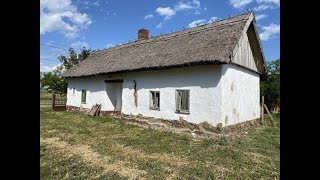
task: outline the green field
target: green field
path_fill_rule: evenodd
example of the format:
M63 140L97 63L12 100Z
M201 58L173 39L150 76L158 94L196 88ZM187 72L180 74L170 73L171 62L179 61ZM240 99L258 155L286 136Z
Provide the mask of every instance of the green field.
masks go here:
M278 124L274 127L260 127L249 131L246 136L234 140L228 139L214 140L194 138L187 136L129 125L118 119L103 117L89 117L78 112L56 112L40 109L40 179L47 179L280 179L280 120L279 115L275 116Z
M45 93L40 93L40 107L50 107L51 105L52 99L52 95L51 93L47 93L43 92Z

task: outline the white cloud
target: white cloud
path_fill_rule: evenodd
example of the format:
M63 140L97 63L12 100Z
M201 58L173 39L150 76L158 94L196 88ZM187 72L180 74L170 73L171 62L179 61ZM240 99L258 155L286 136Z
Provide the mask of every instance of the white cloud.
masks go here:
M97 2L92 3L93 5L97 6L101 5L99 3L99 1L95 1Z
M162 22L160 22L156 27L156 29L161 29L163 26Z
M87 42L83 41L80 41L73 43L69 46L77 50L79 50L83 48L84 46L86 49L90 48L89 44Z
M258 7L254 7L253 11L254 10L255 11L260 11L265 10L271 7L271 6L264 4L260 5Z
M210 23L215 21L219 18L216 17L211 17L209 21L207 22Z
M44 66L41 62L40 65L40 71L43 72L47 72L51 71L52 67L45 65Z
M229 3L235 8L241 8L251 3L252 2L254 1L252 0L229 0Z
M40 71L43 72L48 72L52 71L56 69L62 65L62 63L60 63L56 65L48 66L50 65L45 65L42 63L40 63Z
M59 64L52 67L51 69L52 71L58 69L59 68L63 73L66 69L64 68L66 67L61 64L63 63L59 63Z
M192 3L196 5L198 7L200 7L200 0L193 0Z
M72 5L71 0L40 0L40 34L45 34L50 32L57 31L63 34L67 37L71 38L76 36L78 32L82 29L86 29L92 22L90 18L87 14L79 12L76 6Z
M179 3L174 6L174 10L178 11L187 10L200 8L200 1L198 0L192 0L194 1L190 1L184 2L182 1L178 2Z
M266 4L262 4L262 5L257 6L259 7L254 7L254 9L252 10L257 11L261 11L269 9L274 9L278 7L275 6Z
M268 15L264 14L260 14L256 16L256 20L259 21L260 20L268 17Z
M256 0L258 4L259 3L272 3L280 6L280 0Z
M199 10L196 10L195 13L195 15L200 15L201 14Z
M208 8L204 7L206 8L203 8L204 11L207 11Z
M207 21L205 19L202 19L194 21L190 23L189 24L190 29L191 28L201 25L205 24L206 23L203 23Z
M109 43L105 46L108 48L114 47L115 45L111 43Z
M174 10L170 7L164 7L166 8L160 7L158 7L155 12L157 12L159 15L164 16L165 16L165 20L172 18L170 17L176 14L175 10Z
M274 9L280 6L280 0L255 0L258 4L260 4L259 6L254 8L255 11L259 11L269 9ZM253 2L254 0L229 0L229 2L233 7L239 9L237 8L242 8Z
M262 4L257 7L254 7L254 10L257 11L261 11L269 9L275 9L279 7L280 7L280 0L256 0L258 4Z
M145 19L149 19L154 18L154 15L152 14L148 14L150 15L147 15L143 18Z
M192 9L193 7L193 6L187 3L185 3L181 1L176 5L175 5L174 9L177 11L184 10Z
M266 41L275 36L275 35L280 33L280 24L276 24L272 23L268 26L262 26L262 28L263 32L259 34L259 36L262 41Z
M161 16L165 16L165 19L163 20L167 20L169 19L177 13L175 12L189 10L194 9L200 9L200 4L201 4L199 0L193 0L191 1L179 1L175 6L174 4L173 8L171 7L158 7L155 12L159 14ZM195 14L200 14L200 12L201 11L197 10L195 12Z

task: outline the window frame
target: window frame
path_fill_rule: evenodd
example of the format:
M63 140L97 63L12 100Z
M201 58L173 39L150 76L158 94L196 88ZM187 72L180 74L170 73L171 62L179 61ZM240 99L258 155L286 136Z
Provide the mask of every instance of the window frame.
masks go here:
M184 114L190 114L190 89L176 89L175 96L175 110L176 108L175 112L177 113ZM185 91L186 91L188 96L188 103L187 101L188 110L181 110L181 106L180 104L180 109L177 108L178 100L178 94L179 90L180 92ZM182 98L180 97L181 100L179 101L182 101ZM183 103L181 102L180 102L181 104Z
M156 110L160 111L160 95L160 91L149 91L149 109L152 110ZM156 93L158 93L159 95L158 103L158 107L153 107L153 104L152 103L154 102L153 97L153 93L155 93L155 97L156 97Z
M86 104L87 100L87 90L86 89L82 89L81 92L81 104ZM85 92L85 96L83 101L83 99L83 92Z

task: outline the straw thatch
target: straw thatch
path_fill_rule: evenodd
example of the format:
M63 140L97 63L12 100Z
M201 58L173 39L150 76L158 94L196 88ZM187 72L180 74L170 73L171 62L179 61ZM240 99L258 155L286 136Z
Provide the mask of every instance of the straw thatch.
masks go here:
M251 13L246 13L241 15L189 29L144 40L138 40L134 42L119 46L103 50L98 51L91 55L85 60L70 69L64 73L63 77L78 77L123 72L133 71L187 66L203 64L207 64L226 63L230 62L231 55L240 37L246 23Z

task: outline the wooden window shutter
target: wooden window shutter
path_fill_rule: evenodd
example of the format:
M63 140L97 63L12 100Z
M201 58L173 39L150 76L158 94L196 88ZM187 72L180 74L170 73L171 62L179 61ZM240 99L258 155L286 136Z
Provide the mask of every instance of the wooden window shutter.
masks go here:
M155 93L155 107L158 108L159 108L160 94L161 93Z
M185 109L183 110L189 111L189 91L185 91Z
M150 91L150 107L153 107L153 92Z
M180 91L176 91L176 110L179 111L181 110L181 102L182 92Z
M176 111L179 112L187 112L188 114L189 110L189 90L177 90L176 93Z
M181 110L184 110L182 111L186 110L186 93L185 92L187 91L182 91L182 95L181 102L182 106L181 104Z
M155 109L159 110L160 106L160 92L154 91L150 91L150 109Z

